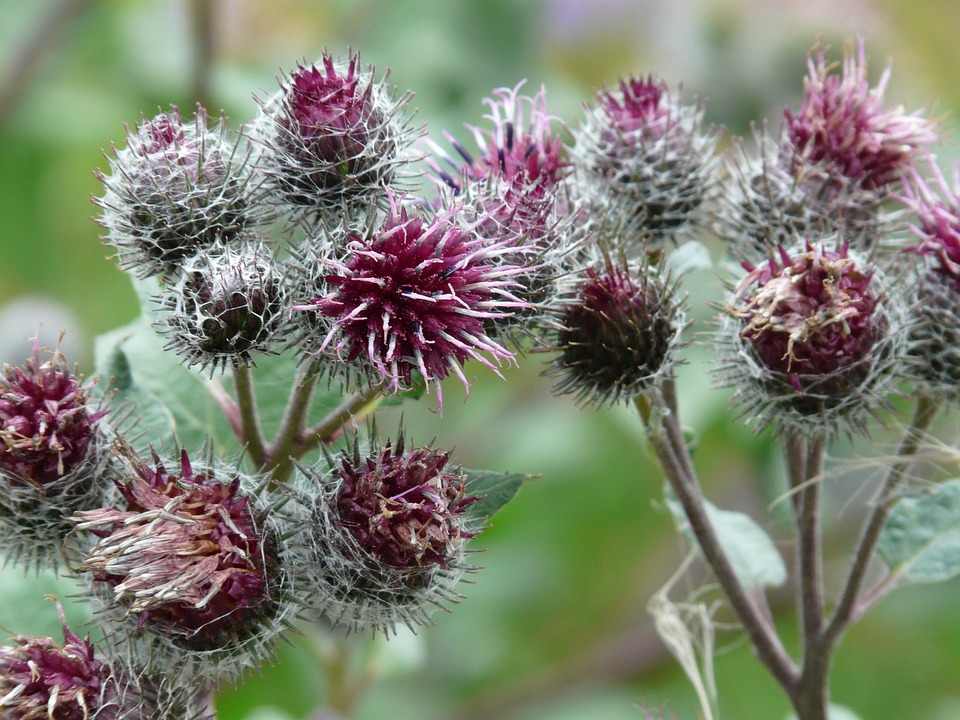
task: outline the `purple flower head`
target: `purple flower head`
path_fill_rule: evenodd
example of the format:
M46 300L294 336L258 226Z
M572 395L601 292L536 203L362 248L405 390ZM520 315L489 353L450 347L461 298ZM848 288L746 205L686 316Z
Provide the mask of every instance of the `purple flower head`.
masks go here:
M808 243L803 252L791 256L781 247L779 261L773 257L757 267L745 264L748 273L737 288L735 304L730 312L740 320L740 335L760 364L788 382L798 394L825 397L841 397L859 387L871 373L870 355L888 330L885 316L875 312L881 298L871 270L849 255L846 244L834 251ZM819 401L812 401L811 411L819 410Z
M56 606L62 622L64 639L61 644L48 637L15 636L11 645L0 647L0 717L11 720L87 720L91 718L140 720L149 716L138 711L139 697L132 686L128 687L118 680L109 666L96 657L95 648L88 638L80 638L68 627L59 601Z
M280 121L288 125L289 137L299 141L290 151L306 154L311 164L317 165L317 171L303 179L305 185L312 185L319 189L338 186L348 176L367 170L377 161L373 157L364 157L370 126L382 119L375 117L379 111L372 97L372 84L367 77L362 84L358 75L359 55L352 55L345 67L337 67L332 56L325 53L321 59L322 68L315 65L307 67L300 66L291 76L284 98L286 112Z
M85 460L95 432L95 424L109 412L102 408L95 409L89 406L89 394L93 384L81 385L81 380L71 371L59 349L48 351L51 357L44 361L38 338L33 338L34 355L21 366L5 366L0 383L0 467L5 473L8 482L14 485L30 485L43 492L46 486L69 474Z
M960 292L960 166L954 167L954 180L952 189L938 166L931 162L934 178L927 182L917 173L912 173L911 182L905 185L905 195L902 199L917 216L917 223L910 226L920 241L919 245L909 248L912 252L932 258L936 263L934 270L954 292Z
M575 134L574 156L581 172L577 174L579 194L596 215L611 214L631 218L631 224L625 230L622 244L646 247L649 243L664 240L677 241L679 233L696 225L699 218L698 211L712 195L715 183L715 133L701 130L704 109L698 104L685 104L679 92L670 91L662 81L651 76L645 79L630 77L621 80L617 89L599 91Z
M636 134L640 135L645 141L658 140L668 131L673 120L674 113L666 83L650 75L646 79L631 77L619 80L619 93L604 90L599 94L600 105L610 120L609 129L611 143L618 137L624 137Z
M429 622L431 610L460 599L455 587L464 573L477 569L466 563L466 543L480 531L482 522L468 511L476 498L467 495L467 473L451 464L449 454L428 446L407 446L402 430L395 441L372 440L367 448L356 437L351 448L334 457L326 457L326 467L303 468L311 484L318 483L324 490L309 500L309 562L304 573L314 589L314 607L335 623L344 623L353 629L391 632L399 622L412 626Z
M437 384L451 372L469 385L460 367L469 359L476 359L499 374L494 362L513 359L513 355L488 334L488 324L508 315L525 304L510 293L516 282L511 278L523 269L495 262L501 250L456 224L453 210L429 218L410 214L393 199L390 214L368 240L353 235L342 260L327 260L327 264L336 272L325 277L330 292L297 309L312 310L330 319L332 326L320 346L320 352L331 349L348 364L360 360L393 390L410 388L418 371L424 382Z
M300 65L287 77L281 79L281 90L272 98L260 102L262 114L251 130L251 138L261 147L257 165L293 215L332 211L342 214L344 201L357 201L366 206L382 199L385 188L404 181L400 169L414 159L408 148L421 131L411 128L406 108L411 95L399 97L374 77L374 67L361 67L359 54L351 54L345 61L325 52L319 61L308 66Z
M215 471L194 470L185 450L181 452L179 471L170 472L155 454L153 468L136 458L130 459L135 474L116 484L126 504L126 509L104 508L78 513L75 519L78 529L91 531L100 540L77 570L93 573L94 582L110 589L113 601L127 616L136 616L138 629L146 629L182 648L203 651L230 648L258 632L262 622L275 614L278 568L275 559L275 539L264 528L240 488L241 476L224 477Z
M347 455L341 458L339 474L341 481L336 507L341 527L352 535L361 549L379 562L395 568L425 567L432 564L447 568L458 553L462 541L475 535L463 528L462 514L465 507L477 498L465 497L465 478L459 470L446 468L450 455L427 447L405 449L402 434L395 445L388 441L379 452L357 463Z
M785 108L785 159L795 174L804 175L803 166L822 166L836 181L852 183L867 190L881 190L900 179L910 167L921 148L937 140L934 124L919 113L907 114L901 106L891 109L885 108L883 96L890 76L889 66L883 73L878 84L871 89L868 79L864 43L862 39L858 42L856 54L846 53L839 75L834 73L835 64L828 64L821 49L808 57L808 75L805 81L805 94L797 114Z
M556 119L548 113L544 87L533 97L522 95L520 91L526 81L522 81L513 88L498 88L493 93L494 97L484 101L491 111L485 118L493 125L492 129L469 125L479 152L475 156L449 134L444 134L459 156L456 160L434 144L433 149L444 162L454 170L452 175L431 159L430 163L439 180L459 194L466 183L483 181L494 178L516 185L538 187L540 192L553 189L568 173L569 165L562 158L563 143L559 135L555 133L552 126Z

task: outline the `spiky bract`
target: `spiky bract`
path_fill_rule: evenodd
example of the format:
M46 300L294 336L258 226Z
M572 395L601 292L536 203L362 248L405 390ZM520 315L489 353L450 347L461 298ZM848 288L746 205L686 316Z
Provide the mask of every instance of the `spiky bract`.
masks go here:
M814 245L808 242L789 252L784 249L758 266L745 265L748 272L733 291L721 323L722 382L735 388L735 400L744 406L744 414L761 426L774 422L779 429L789 428L811 435L830 436L841 430L863 432L866 417L885 403L907 348L905 315L907 302L879 271L839 242L832 250L827 241Z
M95 200L103 210L99 221L107 231L106 242L115 248L118 265L142 277L175 275L182 263L202 252L230 243L263 220L263 214L252 201L247 152L232 138L225 118L221 117L215 127L209 129L206 111L199 107L191 122L184 122L177 108L149 120L145 119L133 130L128 132L126 147L113 150L109 174L99 173L105 195Z
M358 630L392 632L397 624L417 625L427 623L433 609L461 598L454 588L464 572L475 569L466 563L465 543L479 531L479 523L463 511L476 499L466 496L466 476L461 469L449 465L449 454L428 446L407 448L402 432L396 442L376 443L362 454L359 442L331 461L330 477L317 468L305 469L310 483L320 483L324 489L310 504L310 550L309 571L315 594L313 604L333 622Z
M97 594L107 605L105 612L115 621L133 621L137 633L144 630L166 655L167 661L179 657L185 672L214 680L236 676L268 659L292 609L286 594L289 582L282 531L264 503L256 501L250 479L227 469L204 464L194 467L185 450L181 452L178 470L171 472L155 454L152 468L127 450L127 473L116 481L121 498L119 507L106 507L78 513L74 519L78 530L91 532L99 540L76 570L91 574Z
M165 349L172 350L182 357L183 364L212 372L226 368L252 365L256 354L271 351L281 341L289 316L287 287L278 268L265 249L255 243L225 248L220 252L198 257L186 264L177 282L166 288L157 298L161 313L157 327L168 339Z
M385 201L385 188L404 188L413 174L407 169L415 158L410 148L421 132L412 127L408 107L409 95L399 96L385 84L385 78L376 81L374 67L363 68L358 54L352 54L345 61L326 52L315 64L300 66L287 77L281 78L281 91L261 103L261 114L251 129L251 136L259 148L256 165L293 219L333 213L359 204L360 210Z

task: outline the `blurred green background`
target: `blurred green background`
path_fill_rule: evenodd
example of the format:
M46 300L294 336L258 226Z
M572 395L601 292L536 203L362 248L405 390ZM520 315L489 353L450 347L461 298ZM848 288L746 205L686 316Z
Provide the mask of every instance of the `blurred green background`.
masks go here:
M382 70L390 66L392 83L416 93L415 104L435 139L446 128L463 137L463 122L480 123L489 91L528 78L531 89L546 84L551 112L573 123L595 89L624 75L654 73L708 101L708 120L743 136L752 120L779 123L782 107L798 101L807 51L818 38L838 51L858 33L866 38L873 78L894 58L888 100L942 116L947 139L959 104L960 4L953 0L334 0L207 0L0 0L0 359L19 363L39 323L49 344L66 327L69 356L90 370L93 337L132 319L138 310L128 279L105 257L89 196L100 192L92 171L106 165L100 149L124 140L124 126L173 103L188 109L199 99L240 123L256 113L252 95L274 92L277 73L328 49L342 55L351 47ZM553 397L539 356L531 356L500 382L478 367L469 402L456 384L449 385L442 419L431 401L403 408L414 439L452 449L463 466L539 473L474 545L485 548L465 601L415 637L406 633L375 649L383 675L367 694L358 717L430 720L626 720L644 717L639 706L663 707L683 720L697 718L695 699L683 675L656 636L644 606L667 580L684 553L659 502L661 481L634 416L624 408L594 412ZM896 592L850 633L836 659L833 698L868 720L956 720L960 713L960 583ZM681 378L683 418L700 436L696 459L715 503L752 513L790 554L789 521L779 508L768 509L784 488L778 455L768 440L731 421L724 393L709 388L707 350L693 347ZM306 638L281 654L280 662L217 700L222 720L308 719L323 697L323 681ZM721 715L739 720L780 720L789 708L736 632L719 632L716 665ZM859 507L876 475L869 463L846 463L852 469L828 484L828 579L838 580L858 525ZM50 579L21 580L18 571L7 567L0 576L0 624L24 634L55 627L53 606L37 602ZM687 278L698 332L709 331L707 300L720 293L712 270ZM834 449L839 462L889 451L896 429L876 429L873 441ZM791 590L774 592L775 610L788 638L792 636ZM938 154L948 163L957 150L948 140ZM955 441L955 428L945 422L943 438Z

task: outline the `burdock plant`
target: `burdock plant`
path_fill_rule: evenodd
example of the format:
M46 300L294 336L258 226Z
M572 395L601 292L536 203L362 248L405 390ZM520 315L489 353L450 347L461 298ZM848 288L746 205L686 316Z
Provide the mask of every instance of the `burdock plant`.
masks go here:
M956 481L915 483L913 460L941 406L960 397L956 358L960 309L960 202L924 149L938 137L932 122L884 103L888 72L871 88L863 41L837 68L815 48L800 108L786 111L779 134L758 126L758 156L737 140L728 157L719 156L717 132L703 127L704 103L688 102L654 75L628 77L595 95L571 131L548 111L545 88L526 96L523 83L494 91L483 122L469 125L473 148L445 134L451 153L432 140L418 150L406 93L393 89L353 52L343 59L329 52L284 74L252 123L237 130L198 107L187 121L177 108L141 120L108 155L98 216L119 266L132 274L142 305L139 319L97 340L98 381L81 381L62 355L35 340L32 356L0 377L0 547L6 560L77 577L103 631L94 643L64 626L62 639L16 635L0 652L0 705L5 719L188 718L215 715L215 691L274 658L277 641L308 631L343 650L346 634L394 636L403 626L418 628L462 599L473 545L489 518L515 495L525 476L466 469L436 440L417 446L404 429L382 439L372 418L380 406L425 401L442 414L442 381L453 375L469 390L474 369L505 377L528 349L546 353L554 390L598 411L617 404L635 407L666 480L665 501L692 553L650 606L665 639L695 683L704 719L717 717L715 698L698 674L691 634L713 635L713 613L701 589L680 602L670 597L691 561L702 559L762 665L782 688L800 720L828 720L831 658L844 631L895 586L960 575L960 561L937 552L930 534L956 525ZM796 550L793 573L757 520L707 502L681 418L677 370L696 341L717 350L716 384L733 387L734 412L782 446ZM864 444L875 420L890 423L897 394L913 395L914 413L877 496L866 499L866 519L841 582L828 585L823 570L821 491L828 448L840 437ZM684 273L710 259L702 237L715 229L742 270L729 275L713 333L690 333ZM327 716L352 717L374 668L327 662ZM792 656L770 615L765 590L792 579L802 643ZM876 584L865 583L876 559L889 569ZM912 213L913 245L896 224Z

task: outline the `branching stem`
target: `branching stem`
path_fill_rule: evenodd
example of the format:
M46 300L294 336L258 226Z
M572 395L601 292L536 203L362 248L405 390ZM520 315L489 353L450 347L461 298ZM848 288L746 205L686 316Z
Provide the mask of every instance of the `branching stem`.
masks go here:
M910 459L916 453L940 409L942 400L922 394L918 399L911 423L901 442L897 456L902 459L890 467L876 502L866 522L857 546L847 579L838 602L824 632L824 643L829 647L833 647L857 614L856 606L867 570L899 488L905 478Z
M705 560L712 570L752 643L758 658L776 680L785 688L794 688L798 681L799 670L787 654L773 626L769 623L739 579L708 517L700 487L684 444L677 413L671 410L661 394L655 391L637 396L636 405L647 427L647 435L667 478L682 507L691 529ZM682 454L677 447L684 447Z

